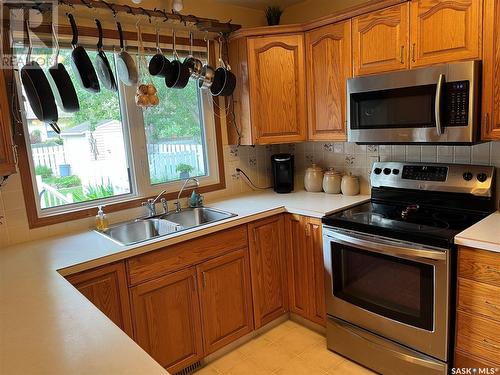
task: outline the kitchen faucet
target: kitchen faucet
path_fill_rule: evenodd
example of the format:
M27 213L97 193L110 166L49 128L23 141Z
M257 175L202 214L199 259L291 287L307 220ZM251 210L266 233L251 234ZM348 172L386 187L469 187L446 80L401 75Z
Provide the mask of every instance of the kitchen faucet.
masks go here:
M162 195L166 193L166 190L162 190L154 199L150 199L149 198L147 202L142 202L141 205L146 208L148 212L147 217L150 218L156 216L156 206L155 206L158 200ZM167 199L163 198L159 201L162 203L164 214L168 214L168 204Z
M189 181L194 181L195 183L195 187L199 187L199 181L197 178L191 177L185 180L178 194L177 201L175 202L176 212L180 212L181 211L181 207L180 198L182 193L186 186Z

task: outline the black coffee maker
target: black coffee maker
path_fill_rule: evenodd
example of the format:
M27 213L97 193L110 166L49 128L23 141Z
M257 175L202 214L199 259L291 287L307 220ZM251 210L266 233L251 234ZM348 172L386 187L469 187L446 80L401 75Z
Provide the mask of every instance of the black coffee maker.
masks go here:
M280 193L290 193L294 188L294 155L288 154L276 154L271 156L272 169L273 177L273 188L275 192Z

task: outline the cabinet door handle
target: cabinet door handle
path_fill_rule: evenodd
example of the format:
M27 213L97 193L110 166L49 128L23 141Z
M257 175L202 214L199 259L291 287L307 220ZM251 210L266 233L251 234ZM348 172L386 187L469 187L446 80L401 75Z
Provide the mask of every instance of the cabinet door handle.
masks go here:
M416 62L415 55L416 44L414 43L413 42L411 50L412 58L412 62Z
M204 270L202 273L202 280L203 286L205 289L206 285L206 273Z
M485 127L487 134L491 134L492 129L491 128L491 124L489 118L489 113L485 113Z
M400 48L400 63L403 64L404 64L404 46L403 44Z
M311 235L310 225L306 224L305 227L305 233L307 237L310 237Z

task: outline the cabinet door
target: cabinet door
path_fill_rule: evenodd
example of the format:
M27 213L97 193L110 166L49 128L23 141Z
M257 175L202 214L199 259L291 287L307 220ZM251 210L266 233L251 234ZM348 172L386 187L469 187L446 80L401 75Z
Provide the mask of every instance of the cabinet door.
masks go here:
M240 337L252 331L253 327L253 316L251 294L250 273L248 255L248 249L244 248L201 264L197 268L204 337L205 350L206 354L210 354Z
M322 325L326 325L326 313L325 290L325 273L323 257L323 249L322 224L320 219L313 218L309 218L306 225L306 236L308 247L310 247L312 256L311 263L312 268L311 273L312 273L311 278L312 283L311 294L312 299L311 304L310 319L315 322Z
M405 69L409 68L408 57L408 9L409 5L405 3L399 5L353 18L352 24L354 75L360 75L384 72Z
M449 1L435 0L411 0L410 17L411 67L418 67L431 64L450 62L458 60L481 58L482 0L453 0Z
M131 337L133 336L129 297L126 280L125 267L123 262L119 262L66 277L66 279L111 320Z
M288 305L284 235L284 220L282 214L249 224L249 231L250 257L253 299L255 329L259 328L282 315L288 311Z
M482 113L483 117L481 133L482 140L500 140L500 85L497 83L500 82L500 36L498 31L500 27L500 2L496 0L485 0L483 44L483 92Z
M295 313L305 318L309 318L311 309L311 297L310 292L312 280L310 276L311 264L311 256L306 237L307 218L299 215L289 214L285 216L285 226L286 230L288 281L289 299L290 311Z
M290 300L290 311L321 325L326 325L325 285L322 243L322 239L321 220L297 215L289 214L285 218L287 244L288 284Z
M260 144L297 142L306 140L306 126L307 128L304 45L303 34L285 35L248 38L248 74L250 82L251 117L255 143Z
M4 75L4 70L0 69L0 177L7 176L16 172L16 169L12 150L11 129L12 124L10 114L9 96L7 94L7 87Z
M308 104L308 135L310 140L346 140L345 116L346 106L346 80L352 76L351 35L351 20L326 26L306 33L307 92Z
M203 347L199 303L196 282L196 271L193 267L139 285L131 289L131 297L133 310L135 341L159 363L171 373L175 373L197 361L203 357Z

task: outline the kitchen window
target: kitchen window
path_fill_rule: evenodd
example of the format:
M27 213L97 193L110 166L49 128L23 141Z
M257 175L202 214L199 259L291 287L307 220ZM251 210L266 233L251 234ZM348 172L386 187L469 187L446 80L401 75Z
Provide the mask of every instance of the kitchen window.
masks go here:
M101 204L108 206L107 212L112 212L114 204L119 209L139 206L140 202L165 190L173 196L187 177L197 177L200 181L200 191L209 191L225 187L219 165L220 135L216 130L216 116L211 95L207 92L199 90L192 79L184 90L168 89L161 78L147 77L157 86L160 105L143 110L135 104L135 87L120 85L118 94L102 87L98 94L89 93L79 86L70 65L71 49L62 49L59 59L66 66L74 84L80 101L80 112L66 113L59 109L60 135L56 134L49 125L42 123L36 119L24 95L22 85L18 75L17 83L23 116L26 152L33 189L31 194L35 204L39 223L29 222L33 227L42 226L45 218L61 215L87 210L84 216L88 216ZM52 61L51 50L34 49L31 59L36 59L44 69L49 67ZM91 61L95 60L96 52L87 48ZM114 55L108 51L108 58L115 69ZM24 64L25 56L19 55L19 60ZM47 224L55 222L50 219Z

